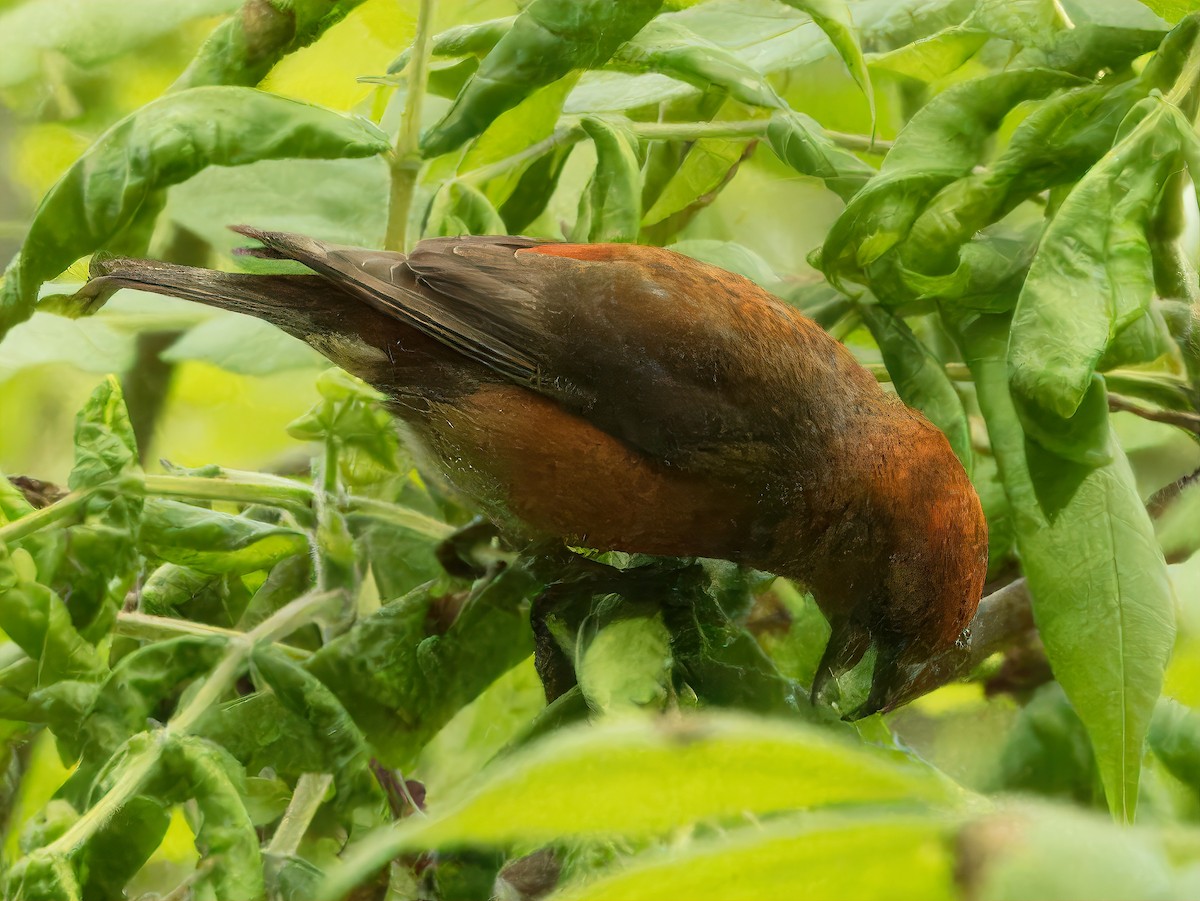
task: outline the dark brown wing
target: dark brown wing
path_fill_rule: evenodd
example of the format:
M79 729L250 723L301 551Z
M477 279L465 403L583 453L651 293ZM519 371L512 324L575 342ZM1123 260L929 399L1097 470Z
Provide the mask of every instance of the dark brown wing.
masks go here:
M702 466L705 457L735 466L739 456L758 469L785 429L830 418L828 410L806 417L801 398L815 381L844 379L843 369L857 369L848 353L818 328L745 279L663 249L625 245L565 245L511 237L438 238L421 242L410 255L329 245L301 236L237 229L282 255L302 262L376 308L390 313L509 380L545 395L658 460L681 466ZM839 405L846 391L832 392Z

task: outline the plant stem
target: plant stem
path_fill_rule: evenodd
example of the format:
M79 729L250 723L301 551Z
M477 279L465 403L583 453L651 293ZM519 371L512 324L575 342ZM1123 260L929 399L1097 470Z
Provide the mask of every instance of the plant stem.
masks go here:
M419 145L421 114L428 71L433 18L437 0L421 0L418 15L417 27L409 65L407 91L400 126L390 164L391 183L385 249L404 252L407 245L407 224L415 183L420 166Z
M114 629L114 634L141 640L154 641L186 636L199 637L219 637L231 640L244 640L248 634L236 630L185 620L133 612L123 612L118 614ZM277 649L295 659L304 660L311 656L312 652L304 649L280 643Z
M217 478L190 476L145 475L143 482L145 493L151 496L185 498L195 500L224 501L236 503L308 508L312 501L313 492L311 488L299 483L284 484L245 480L236 478Z
M304 773L299 777L291 800L266 850L266 854L282 857L290 856L295 854L333 779L331 774Z
M249 632L230 641L225 655L210 672L200 687L156 735L157 740L137 755L128 759L113 786L61 836L35 853L51 856L71 854L110 820L137 792L157 766L169 736L187 734L201 717L237 680L257 644L277 641L311 620L312 616L336 596L338 592L309 592L284 606Z
M74 515L81 510L95 489L86 489L73 492L53 503L0 527L0 543L6 544L20 540L48 526L61 521Z

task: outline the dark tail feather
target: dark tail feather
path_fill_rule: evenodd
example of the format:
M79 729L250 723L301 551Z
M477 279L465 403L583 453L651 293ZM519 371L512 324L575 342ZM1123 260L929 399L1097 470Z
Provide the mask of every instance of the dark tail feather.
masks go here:
M257 275L222 272L154 261L96 256L90 266L90 281L68 301L80 315L98 310L118 289L129 288L176 297L218 308L255 316L285 328L297 325L297 315L326 309L339 299L351 300L318 275Z

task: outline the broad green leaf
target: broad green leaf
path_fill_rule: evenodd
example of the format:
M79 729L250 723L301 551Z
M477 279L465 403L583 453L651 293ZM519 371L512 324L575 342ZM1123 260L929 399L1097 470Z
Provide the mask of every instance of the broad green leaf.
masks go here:
M1154 50L1169 29L1169 25L1155 15L1139 0L1059 0L1058 4L1073 27L1058 31L1055 40L1042 47L1028 47L1016 55L1013 64L1019 66L1044 66L1072 72L1090 78L1103 68L1119 71L1139 57Z
M455 601L453 597L431 598L427 585L385 606L322 648L306 663L306 668L332 689L371 742L387 766L408 767L421 747L465 705L481 693L491 682L532 653L532 637L520 604L540 586L522 567L509 567L470 599L447 628L439 611Z
M535 90L515 106L497 116L470 146L458 167L458 174L464 175L512 156L551 135L560 116L564 100L576 81L576 77L569 75ZM505 202L516 188L526 167L513 167L498 177L487 180L485 192L490 202L497 206Z
M619 48L613 58L611 66L636 72L653 71L674 78L703 90L715 88L727 91L731 97L748 105L786 110L787 105L760 73L727 50L692 33L674 17L664 16L649 23L632 39Z
M156 568L141 585L140 611L150 615L178 618L229 628L239 623L250 600L250 594L239 574L216 574L173 563L164 563Z
M293 529L169 500L151 499L146 502L140 541L146 551L164 560L210 573L243 573L269 568L284 558L308 552L308 538L304 533Z
M848 813L836 815L813 815L777 821L761 827L748 826L662 852L640 855L627 864L578 885L569 885L550 897L555 901L596 901L619 898L629 901L673 901L682 897L699 901L731 901L750 898L836 898L887 901L897 898L955 899L954 863L945 818L925 815Z
M371 156L388 149L387 137L368 122L246 88L209 87L174 93L144 106L109 129L77 160L40 203L21 252L7 269L0 293L0 335L32 313L40 284L63 271L78 258L112 244L148 204L158 202L161 190L185 180L209 165L239 166L259 160L288 157L331 158Z
M270 648L258 648L252 658L253 670L272 691L284 706L311 724L315 737L326 748L331 772L334 776L338 803L347 809L363 802L379 802L379 787L370 769L371 752L365 742L363 734L327 686L281 652Z
M84 69L99 66L184 26L191 19L228 12L238 7L242 0L182 0L165 4L152 0L91 0L83 4L67 0L32 0L15 6L0 13L0 87L10 87L40 74L47 56L57 55Z
M641 174L636 152L637 142L631 132L622 126L603 119L589 117L582 120L582 126L596 149L597 163L589 185L591 221L587 237L588 242L636 242L641 216Z
M642 227L655 225L676 214L710 201L736 171L737 167L747 154L751 146L747 140L731 139L703 138L692 144L681 166L665 187L652 206L642 217Z
M946 76L966 63L987 41L989 36L981 31L955 25L933 35L884 53L867 56L870 69L886 71L927 82L933 82Z
M637 616L616 620L604 625L583 650L576 664L579 685L590 706L598 712L605 713L642 709L656 709L664 707L670 688L672 658L669 635L660 616Z
M869 105L873 131L875 118L875 100L870 78L849 7L844 0L783 0L789 5L806 12L828 37L866 98Z
M1014 311L1009 357L1014 395L1066 419L1073 415L1083 400L1098 360L1118 333L1145 313L1154 292L1151 251L1145 232L1163 177L1167 174L1180 147L1179 133L1168 106L1160 99L1148 99L1130 114L1142 118L1120 142L1076 184L1047 228Z
M956 324L963 355L974 377L978 398L1015 520L1017 544L1032 597L1034 617L1054 673L1089 732L1111 812L1120 820L1132 821L1135 811L1144 741L1174 639L1174 607L1167 569L1125 455L1113 436L1105 449L1112 461L1100 466L1073 463L1053 455L1026 439L1008 384L1008 317L976 316Z
M256 86L283 57L314 42L328 29L340 21L364 0L293 0L287 3L268 0L238 14L231 16L213 31L175 86L189 88L207 85Z
M505 231L511 234L522 234L546 209L555 191L572 148L560 146L538 158L524 170L513 191L500 207L498 211L505 225Z
M855 802L943 803L952 799L945 785L932 771L870 748L839 741L824 730L783 721L732 714L709 715L655 721L633 720L564 729L486 768L469 792L436 805L431 801L428 817L373 834L345 857L346 863L324 886L325 894L337 896L402 850L471 844L558 841L568 838L650 837L701 820L757 815ZM532 791L543 801L527 803Z
M847 201L863 187L877 172L850 152L836 145L824 135L818 123L808 117L798 113L781 113L773 116L767 130L767 139L772 149L779 158L801 174L820 178L830 190Z
M965 409L941 362L913 333L904 320L873 304L860 305L861 315L880 349L885 364L898 394L908 405L921 411L945 434L955 454L969 473L972 465L972 453L969 430Z
M1069 20L1058 0L980 0L967 22L968 26L976 27L996 36L1023 46L1031 46L1043 49L1051 48L1060 38L1061 33L1074 28L1074 23Z
M1156 14L1168 22L1175 23L1188 14L1197 10L1200 6L1195 0L1143 0L1144 4Z
M452 151L483 131L497 116L514 106L535 89L555 81L574 69L596 67L607 61L619 45L637 33L658 11L662 0L631 0L621 3L597 0L533 0L516 18L511 27L492 48L442 119L422 137L422 154L428 158Z

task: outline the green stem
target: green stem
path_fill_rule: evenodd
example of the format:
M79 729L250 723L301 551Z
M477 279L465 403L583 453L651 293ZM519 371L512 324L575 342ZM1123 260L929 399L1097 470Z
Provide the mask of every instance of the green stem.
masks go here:
M308 508L312 502L313 490L308 486L298 483L272 483L234 478L215 478L190 476L146 475L143 480L144 492L149 496L184 498L195 500L220 501L245 504L262 504L276 506Z
M81 511L95 489L87 489L73 492L51 504L0 527L0 544L8 544L22 539L40 530L70 517Z
M309 592L281 608L249 632L229 642L225 655L210 672L197 692L180 707L157 735L158 740L139 754L127 760L113 786L61 836L38 852L52 857L73 853L100 829L135 795L157 766L164 747L170 736L187 734L206 711L226 693L240 675L256 645L277 641L311 620L314 614L337 596L338 592Z
M387 250L404 251L407 245L407 223L416 180L420 165L419 143L421 110L424 98L429 64L432 23L437 0L421 0L418 15L417 27L409 65L407 92L399 130L390 163L391 184L385 246Z
M268 855L284 858L295 854L333 779L331 774L304 773L298 778L292 798L266 850Z
M248 634L235 630L191 621L134 612L123 612L118 614L114 629L114 634L146 641L160 641L183 636L202 637L220 637L229 640L244 640ZM311 656L311 651L281 643L277 648L294 659L303 660Z

